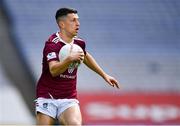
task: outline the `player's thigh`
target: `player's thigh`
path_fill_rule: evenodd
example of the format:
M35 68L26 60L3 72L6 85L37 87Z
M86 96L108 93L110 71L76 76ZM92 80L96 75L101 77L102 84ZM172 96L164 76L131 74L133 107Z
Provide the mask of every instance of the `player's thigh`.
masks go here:
M62 123L66 125L81 125L82 123L82 118L80 109L78 104L73 106L72 106L67 109L63 112L61 114L58 118L61 124Z
M37 112L36 119L36 124L39 125L53 125L55 121L52 117L49 116L39 112Z

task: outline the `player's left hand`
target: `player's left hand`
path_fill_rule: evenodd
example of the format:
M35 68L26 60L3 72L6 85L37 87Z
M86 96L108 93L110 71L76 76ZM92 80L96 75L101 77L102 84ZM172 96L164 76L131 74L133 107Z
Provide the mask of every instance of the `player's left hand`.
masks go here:
M106 74L104 78L105 80L110 86L115 87L119 89L120 88L118 82L115 78L110 76Z

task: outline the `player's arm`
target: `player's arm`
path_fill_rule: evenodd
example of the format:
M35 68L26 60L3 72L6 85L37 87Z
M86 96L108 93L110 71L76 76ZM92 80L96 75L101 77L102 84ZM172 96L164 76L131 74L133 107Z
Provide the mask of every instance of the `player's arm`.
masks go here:
M114 78L105 73L103 70L98 64L92 56L87 52L86 53L86 54L84 58L84 62L86 65L87 66L92 70L98 74L102 77L103 77L106 82L110 85L114 87L115 85L118 89L119 88L118 81Z
M50 61L49 64L49 69L52 76L55 77L64 72L65 72L69 65L74 61L79 61L84 59L84 53L80 51L76 53L71 53L70 51L70 55L64 60L60 62L58 61Z
M49 70L52 76L55 77L64 72L65 72L69 65L70 65L71 61L69 58L66 58L65 60L61 62L57 61L50 61L49 64Z

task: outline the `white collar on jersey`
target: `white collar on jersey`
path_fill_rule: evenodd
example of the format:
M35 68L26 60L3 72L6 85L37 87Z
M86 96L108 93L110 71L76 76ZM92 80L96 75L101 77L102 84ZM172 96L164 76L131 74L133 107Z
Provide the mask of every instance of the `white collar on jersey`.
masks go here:
M65 41L60 37L59 32L56 32L56 36L60 39L59 40L65 44L73 44L74 42L74 37L72 41L72 42L69 43Z

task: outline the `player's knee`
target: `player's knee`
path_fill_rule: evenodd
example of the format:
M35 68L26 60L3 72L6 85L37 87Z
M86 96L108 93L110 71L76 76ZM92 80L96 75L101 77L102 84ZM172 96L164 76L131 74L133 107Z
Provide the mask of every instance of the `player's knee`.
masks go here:
M70 119L66 122L68 126L69 125L81 125L82 123L81 119L73 118Z

